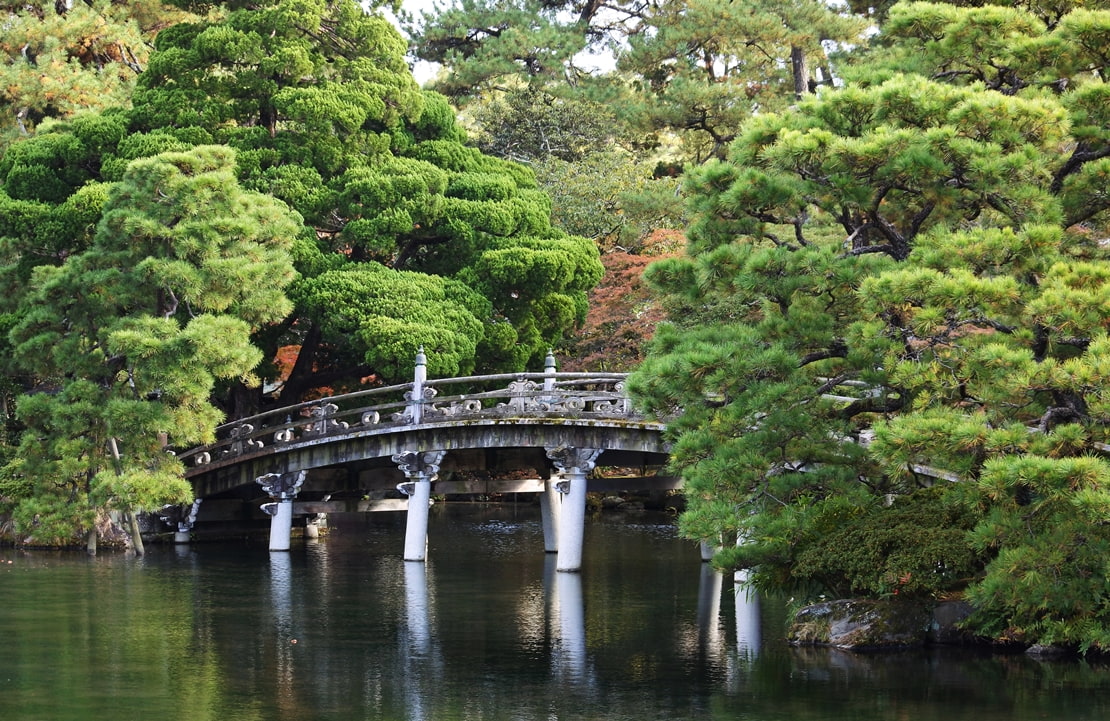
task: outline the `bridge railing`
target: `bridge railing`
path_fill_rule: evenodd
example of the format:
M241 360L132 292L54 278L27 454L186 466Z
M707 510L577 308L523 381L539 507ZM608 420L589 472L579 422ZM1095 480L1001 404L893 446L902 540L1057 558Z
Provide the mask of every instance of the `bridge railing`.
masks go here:
M267 451L281 446L350 433L477 418L554 417L612 419L640 419L624 390L625 373L557 373L550 370L540 373L500 374L424 380L385 387L372 388L283 407L221 425L216 431L217 440L212 444L179 452L179 456L187 467L197 467Z

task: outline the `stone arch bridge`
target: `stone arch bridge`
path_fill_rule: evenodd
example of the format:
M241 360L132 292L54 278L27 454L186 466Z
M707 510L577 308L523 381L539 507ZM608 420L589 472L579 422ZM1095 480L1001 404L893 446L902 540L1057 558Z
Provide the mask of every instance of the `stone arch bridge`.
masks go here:
M244 520L268 494L270 502L261 504L271 518L270 550L288 550L293 517L305 517L309 534L317 514L341 511L407 510L405 560L425 560L428 510L432 494L539 493L546 550L558 553L557 569L571 572L580 568L587 491L667 490L679 487L678 479L656 474L668 457L663 421L636 414L624 390L625 373L559 373L550 354L543 373L506 374L427 380L425 355L417 355L413 383L370 389L273 410L219 427L216 443L179 453L199 502L175 521L186 539L193 522Z

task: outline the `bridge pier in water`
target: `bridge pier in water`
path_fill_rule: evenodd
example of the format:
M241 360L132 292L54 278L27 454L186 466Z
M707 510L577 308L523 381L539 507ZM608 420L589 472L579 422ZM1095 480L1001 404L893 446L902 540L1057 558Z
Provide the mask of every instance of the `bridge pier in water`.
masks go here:
M587 485L587 475L594 467L602 449L560 446L546 449L547 455L565 479L556 484L558 489L565 496L561 504L558 532L558 553L556 570L562 572L580 572L583 551Z
M269 542L269 551L290 551L293 511L293 501L305 480L307 472L302 470L295 473L269 473L255 479L256 481L275 502L263 505L263 510L271 516L271 524Z
M544 549L546 553L554 553L558 551L558 532L561 519L562 501L562 495L557 488L558 480L549 478L544 481L544 488L540 496L540 508L544 542Z
M408 497L405 541L403 561L426 561L427 549L427 533L432 481L437 477L440 465L446 453L445 449L427 452L407 451L391 456L394 461L409 480L397 486L398 490Z

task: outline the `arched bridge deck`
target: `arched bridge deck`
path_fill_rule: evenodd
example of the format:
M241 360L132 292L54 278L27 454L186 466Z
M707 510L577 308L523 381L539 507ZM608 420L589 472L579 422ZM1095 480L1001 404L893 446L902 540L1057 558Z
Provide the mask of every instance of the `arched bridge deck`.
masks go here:
M392 457L408 451L445 450L440 469L442 476L454 471L502 472L532 469L546 477L548 448L573 447L601 449L595 465L626 468L657 467L665 462L668 449L662 437L664 423L636 414L623 390L624 373L521 373L443 379L375 388L277 409L219 427L216 443L179 454L197 496L203 498L254 485L258 476L342 467L355 470L363 477L380 475L382 488L395 483L401 472Z
M419 353L412 383L365 390L277 409L219 427L216 443L179 454L198 499L257 497L259 485L274 502L265 505L271 517L271 550L288 550L293 513L313 513L301 499L301 510L294 511L294 499L303 491L323 494L324 501L341 492L367 498L390 487L407 496L406 560L425 560L427 513L434 481L437 493L452 492L443 487L477 472L500 477L512 471L518 484L512 490L540 492L547 550L559 550L559 570L578 570L581 558L583 516L591 473L598 467L659 468L668 458L663 421L638 415L624 391L624 373L557 373L550 354L543 374L506 374L427 380L423 352ZM638 479L621 479L623 490L676 487L675 480L639 474ZM197 519L195 506L180 531Z

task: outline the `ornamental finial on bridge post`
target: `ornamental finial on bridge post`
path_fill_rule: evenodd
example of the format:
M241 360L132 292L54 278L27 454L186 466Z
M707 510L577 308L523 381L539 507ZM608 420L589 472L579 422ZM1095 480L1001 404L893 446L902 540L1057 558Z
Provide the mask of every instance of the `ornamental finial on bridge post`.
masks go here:
M544 375L543 388L545 392L549 392L554 389L556 369L556 361L553 354L553 350L549 349L545 358L544 367Z

